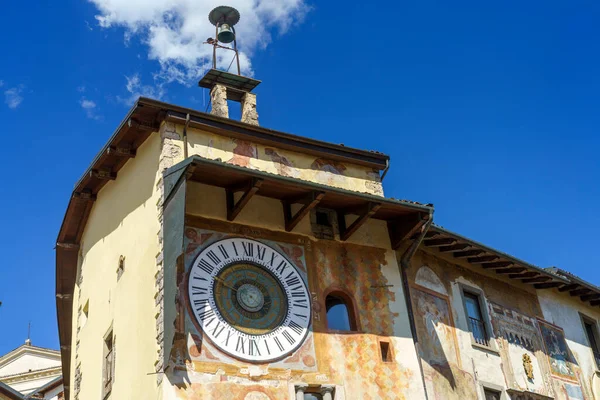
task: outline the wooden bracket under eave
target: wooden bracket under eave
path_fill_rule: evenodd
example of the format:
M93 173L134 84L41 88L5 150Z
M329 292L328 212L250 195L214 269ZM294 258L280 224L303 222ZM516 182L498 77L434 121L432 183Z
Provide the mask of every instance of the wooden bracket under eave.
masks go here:
M136 155L136 150L133 149L129 147L111 146L106 149L106 154L108 155L129 158L134 158Z
M402 242L414 236L423 226L429 220L429 214L418 213L420 214L413 214L404 218L388 221L388 232L392 249L396 250L401 246Z
M89 177L93 177L104 180L116 180L117 175L116 172L114 172L107 170L95 170L95 169L90 171L89 175L91 176Z
M288 232L292 231L299 222L325 197L325 192L319 191L309 193L308 195L301 198L287 200L283 200L282 203L284 213L285 229ZM300 210L293 215L292 216L291 205L298 203L303 204Z
M230 188L226 189L227 213L227 217L228 221L234 221L237 216L254 195L259 189L263 182L263 179L256 178L252 178L241 190L237 188ZM239 191L243 191L244 192L241 198L235 203L234 193Z
M377 212L382 205L379 203L370 202L364 206L364 210L360 213L357 219L348 227L346 227L346 222L345 218L347 214L342 211L338 211L338 221L340 240L345 241L351 237L369 218Z
M546 289L555 288L564 285L564 283L562 282L548 282L544 283L540 283L536 284L533 285L535 289Z

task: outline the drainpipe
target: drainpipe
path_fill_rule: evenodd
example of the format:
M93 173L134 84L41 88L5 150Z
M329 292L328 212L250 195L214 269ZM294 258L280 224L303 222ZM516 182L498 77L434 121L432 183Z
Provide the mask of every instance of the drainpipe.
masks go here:
M425 400L428 400L428 397L426 385L419 349L419 345L411 297L410 294L410 289L406 272L410 266L410 262L417 250L433 222L432 213L430 213L427 223L422 227L419 235L412 243L402 256L400 260L400 270L403 287L404 296L408 314L409 322L419 366L425 397Z
M380 176L380 181L383 182L383 180L387 173L390 167L389 159L387 159L386 162L386 166L382 173L381 178Z
M188 159L188 144L187 129L189 125L190 121L190 115L189 112L186 116L186 121L183 130L183 137L184 155L184 159Z

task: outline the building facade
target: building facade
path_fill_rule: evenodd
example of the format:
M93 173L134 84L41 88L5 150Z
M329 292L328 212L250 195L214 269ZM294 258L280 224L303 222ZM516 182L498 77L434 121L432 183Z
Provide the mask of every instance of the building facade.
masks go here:
M4 399L3 395L8 399L26 399L63 400L63 384L60 351L34 346L27 340L25 344L0 357L0 399Z
M598 396L593 345L586 332L597 334L597 289L559 270L545 271L433 225L433 206L385 198L381 182L390 162L387 156L291 135L259 127L254 93L216 81L211 85L212 114L207 114L141 97L75 187L57 242L57 304L66 396L70 399L398 399L570 399L592 399ZM242 122L228 119L227 99L242 102Z

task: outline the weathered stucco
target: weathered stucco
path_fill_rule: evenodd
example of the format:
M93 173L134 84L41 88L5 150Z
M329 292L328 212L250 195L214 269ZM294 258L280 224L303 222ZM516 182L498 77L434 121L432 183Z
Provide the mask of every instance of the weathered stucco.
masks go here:
M310 224L307 218L295 228L296 234L284 232L284 222L281 213L272 212L274 207L281 207L280 203L256 195L233 223L225 222L224 190L199 184L189 183L186 210L189 218L184 247L186 255L185 265L188 266L198 252L209 243L225 235L242 235L267 242L282 249L306 276L313 301L311 332L303 346L283 360L268 364L253 365L239 361L222 353L202 336L185 307L178 307L179 316L175 325L175 343L165 378L164 399L293 399L294 385L300 382L313 386L329 384L335 386L336 399L414 399L424 397L416 355L410 332L396 256L389 246L385 224L373 220L358 231L353 241L342 243L335 240L317 240L310 236ZM342 290L352 296L356 305L358 332L329 331L326 324L325 297L331 289ZM391 342L394 361L384 363L379 355L379 343L381 339ZM184 271L179 276L179 284L185 284ZM178 304L184 305L180 286Z
M596 368L579 313L598 321L600 313L556 290L534 291L513 284L505 278L490 276L489 272L479 273L471 268L421 250L414 258L408 274L419 342L419 347L429 399L448 399L483 398L483 387L501 390L506 399L509 393L522 398L553 398L559 400L595 398L594 385L598 385ZM465 288L481 294L485 311L489 317L489 329L492 334L488 347L474 343L469 328L462 293Z
M141 398L158 398L156 379L153 373L156 359L155 320L155 257L158 251L157 234L159 227L156 204L161 195L154 188L160 176L158 168L161 145L159 135L152 135L138 150L134 162L128 162L119 172L119 177L116 181L110 182L99 192L83 234L80 261L82 279L74 294L73 327L79 327L79 332L72 337L71 399L75 398L76 373L81 372L79 399L98 399L102 390L103 340L104 336L112 326L115 337L116 363L112 398L126 399ZM89 316L84 326L80 326L80 309L89 299ZM117 282L118 261L121 255L126 257L125 271Z

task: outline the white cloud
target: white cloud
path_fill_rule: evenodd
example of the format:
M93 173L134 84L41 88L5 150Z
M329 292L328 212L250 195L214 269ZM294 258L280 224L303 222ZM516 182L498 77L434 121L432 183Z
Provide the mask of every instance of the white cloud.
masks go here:
M126 88L129 93L129 95L125 97L117 96L117 100L125 105L130 106L141 96L161 100L165 94L164 83L161 82L154 86L142 84L139 74L135 74L131 76L125 76L126 80Z
M5 102L10 109L15 109L22 103L23 99L22 93L25 86L21 85L20 86L11 88L4 91L5 98Z
M86 87L83 85L79 86L78 85L77 90L78 92L83 93L86 91Z
M215 35L214 27L208 22L208 14L215 7L222 4L222 0L89 0L98 8L99 14L95 17L102 28L121 27L125 29L125 42L128 43L132 36L139 36L142 42L148 46L148 57L160 64L160 72L155 75L155 80L168 83L174 81L188 85L194 83L210 66L212 55L212 46L203 43L207 38ZM304 0L231 0L226 2L240 11L241 16L240 21L236 26L242 73L252 76L252 67L250 58L254 51L266 47L272 40L271 32L276 30L284 34L292 24L301 21L309 9ZM221 50L218 54L218 67L227 68L233 56L232 52Z
M4 86L4 81L2 80L0 80L0 87Z
M97 114L96 110L97 106L95 102L84 97L82 97L80 101L80 105L85 111L88 118L96 120L101 120L102 118L101 116Z

